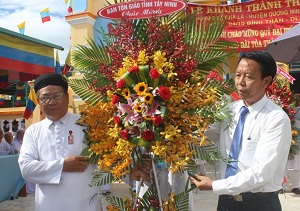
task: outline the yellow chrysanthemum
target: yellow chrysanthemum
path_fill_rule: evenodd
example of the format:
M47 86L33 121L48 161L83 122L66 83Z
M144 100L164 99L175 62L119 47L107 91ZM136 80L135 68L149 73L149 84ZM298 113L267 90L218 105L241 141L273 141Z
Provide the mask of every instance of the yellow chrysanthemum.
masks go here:
M148 85L146 83L142 82L138 83L134 88L134 89L139 96L141 96L145 95L148 90Z

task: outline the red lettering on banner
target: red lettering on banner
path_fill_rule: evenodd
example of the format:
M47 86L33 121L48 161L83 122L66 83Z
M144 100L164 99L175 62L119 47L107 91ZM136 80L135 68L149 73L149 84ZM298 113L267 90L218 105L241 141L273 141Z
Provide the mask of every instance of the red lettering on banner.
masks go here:
M236 4L215 6L201 5L194 3L188 3L187 11L197 11L198 17L200 19L208 19L212 16L221 16L227 19L227 23L221 37L223 39L240 43L239 50L240 52L252 50L262 50L272 41L295 25L300 22L300 0L292 0L288 1L276 0L267 0L269 1L260 0L254 1Z

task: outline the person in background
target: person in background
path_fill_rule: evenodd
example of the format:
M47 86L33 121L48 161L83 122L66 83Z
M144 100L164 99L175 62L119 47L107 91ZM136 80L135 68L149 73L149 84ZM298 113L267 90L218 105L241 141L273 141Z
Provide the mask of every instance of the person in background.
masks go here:
M18 129L16 132L16 135L14 137L11 146L12 144L12 149L18 154L20 151L23 141L24 133L25 133L24 129L20 129L22 128Z
M16 120L15 118L12 122L12 131L15 137L17 131L19 127L19 122L17 121Z
M3 139L4 135L4 133L2 129L0 129L0 155L6 155L10 154L11 150L11 146Z
M24 131L25 129L25 120L24 118L21 122L21 127Z
M85 157L80 155L83 149L87 147L84 141L84 135L83 128L76 123L80 115L68 112L69 98L67 80L61 75L52 73L39 76L34 83L34 87L42 113L47 117L39 122L32 124L26 129L19 157L19 165L24 179L36 184L35 199L35 211L51 211L55 210L72 211L81 211L85 210L92 211L100 211L101 207L99 193L99 187L96 186L92 187L89 186L96 168L96 165L89 164Z
M9 121L5 120L3 123L3 129L4 133L9 132Z
M17 154L17 153L13 148L12 144L13 140L13 136L11 132L7 132L4 134L4 138L6 142L10 145L10 150L11 150L9 154Z
M216 123L211 126L206 133L208 139L214 141L213 137L220 137L214 140L220 140L220 149L224 158L229 158L228 163L222 161L219 167L222 179L212 181L212 179L206 176L196 175L197 179L190 177L191 181L201 190L211 190L219 196L218 206L217 211L281 211L281 206L278 195L278 191L281 187L291 142L291 124L289 118L282 108L277 105L266 96L266 89L272 82L277 70L276 62L267 52L261 51L244 52L239 60L235 76L235 84L237 93L240 99L230 104L229 107L232 111L232 119ZM236 145L240 142L240 146Z
M4 137L5 141L11 145L13 141L13 134L10 132L6 132L4 135Z

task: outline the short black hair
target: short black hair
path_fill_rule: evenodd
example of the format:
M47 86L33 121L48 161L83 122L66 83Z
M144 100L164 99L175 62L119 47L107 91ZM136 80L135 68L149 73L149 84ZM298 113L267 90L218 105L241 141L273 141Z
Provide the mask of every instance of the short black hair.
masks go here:
M268 52L264 51L248 51L250 52L246 52L242 53L239 59L238 63L244 58L256 61L260 66L261 67L260 70L262 75L262 79L266 77L271 76L273 80L277 72L277 66L275 61L271 55Z

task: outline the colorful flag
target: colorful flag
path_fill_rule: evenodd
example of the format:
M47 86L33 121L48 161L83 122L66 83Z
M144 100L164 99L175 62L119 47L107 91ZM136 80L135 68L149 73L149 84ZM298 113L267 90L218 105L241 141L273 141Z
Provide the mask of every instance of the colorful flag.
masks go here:
M20 106L21 104L21 96L17 96L15 102L15 106Z
M65 0L65 2L67 5L68 14L69 13L73 13L73 3L74 5L73 0Z
M4 105L5 103L5 95L0 95L0 105Z
M50 18L50 12L49 8L50 7L46 8L40 12L41 20L42 18L42 23L52 20Z
M25 21L17 25L18 28L20 33L23 34L24 34L25 30Z
M67 56L65 61L65 65L64 65L62 73L63 75L67 75L68 73L72 71L73 68L71 66L71 48L70 48Z
M56 56L55 71L56 74L61 74L61 70L59 58L58 50L56 50Z
M33 90L31 87L30 92L27 99L26 106L23 116L26 119L28 119L32 114L35 108L38 103L34 89Z

